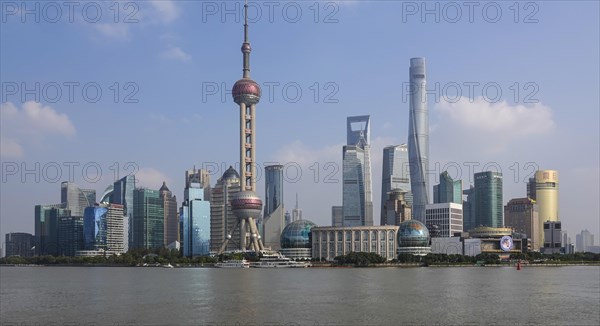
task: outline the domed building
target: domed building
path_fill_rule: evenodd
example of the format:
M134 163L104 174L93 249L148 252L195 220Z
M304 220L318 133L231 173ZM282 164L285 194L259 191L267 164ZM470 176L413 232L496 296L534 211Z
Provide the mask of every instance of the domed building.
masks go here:
M280 235L281 254L289 258L296 259L312 259L312 237L311 228L318 226L310 220L297 220L287 225L282 232L281 237Z
M408 220L401 223L398 232L398 254L410 254L424 256L431 252L431 248L429 244L430 237L429 235L429 231L424 224L417 220Z

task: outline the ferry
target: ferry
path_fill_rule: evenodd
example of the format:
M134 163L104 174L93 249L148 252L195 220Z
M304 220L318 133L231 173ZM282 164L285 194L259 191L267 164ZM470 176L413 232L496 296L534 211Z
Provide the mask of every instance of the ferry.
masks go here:
M271 253L269 254L264 254L259 261L252 264L251 267L256 268L305 268L310 266L310 263L306 262L300 262L294 261L278 253Z
M250 267L250 263L244 259L245 260L230 260L222 262L217 263L216 262L215 267L220 268L248 268Z

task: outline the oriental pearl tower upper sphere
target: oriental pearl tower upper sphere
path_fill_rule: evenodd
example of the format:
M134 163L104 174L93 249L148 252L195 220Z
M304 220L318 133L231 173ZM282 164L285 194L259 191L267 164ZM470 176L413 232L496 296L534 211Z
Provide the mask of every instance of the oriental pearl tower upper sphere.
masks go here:
M261 93L261 89L258 83L246 76L247 76L246 71L245 71L244 77L236 82L233 87L232 91L232 95L235 103L239 105L239 104L243 103L248 106L256 104L260 101ZM241 49L245 59L247 56L248 58L251 51L251 47L249 43L244 42ZM245 68L244 70L248 69L244 64Z

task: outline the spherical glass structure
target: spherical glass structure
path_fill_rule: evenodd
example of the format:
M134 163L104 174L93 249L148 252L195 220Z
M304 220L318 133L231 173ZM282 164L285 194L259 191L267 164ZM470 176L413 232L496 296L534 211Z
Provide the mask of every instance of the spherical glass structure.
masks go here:
M408 220L401 223L398 232L398 247L429 247L429 232L427 228L424 224L419 221L415 220Z
M282 232L280 239L281 248L285 249L298 248L305 248L310 249L312 244L311 241L311 229L317 225L311 221L307 220L298 220L287 225Z

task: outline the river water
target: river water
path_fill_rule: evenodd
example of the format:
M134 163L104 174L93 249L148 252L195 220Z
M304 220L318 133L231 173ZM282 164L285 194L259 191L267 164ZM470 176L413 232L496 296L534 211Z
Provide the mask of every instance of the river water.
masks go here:
M80 267L0 267L0 325L268 325L351 325L478 324L518 325L527 324L554 325L600 325L600 267L581 266L577 267L526 267L519 271L514 268L474 267L440 268L323 268L291 269L138 268Z

